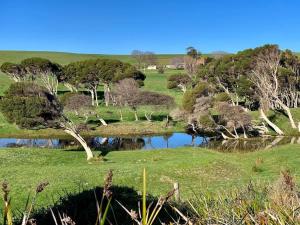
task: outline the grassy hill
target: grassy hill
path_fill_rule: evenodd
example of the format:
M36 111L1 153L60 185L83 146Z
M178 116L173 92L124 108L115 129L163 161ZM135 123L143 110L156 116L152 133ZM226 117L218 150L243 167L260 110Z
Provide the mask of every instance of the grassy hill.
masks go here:
M132 64L136 63L135 59L133 58L129 55L115 55L93 54L84 54L72 53L58 52L36 51L0 51L0 65L4 62L13 62L18 63L22 60L26 58L33 57L39 57L46 58L52 61L62 64L66 64L71 62L89 59L102 58L116 59L120 60L124 62L132 63ZM181 55L177 54L160 54L158 55L157 55L159 63L164 64L168 64L171 58Z
M93 54L84 54L72 53L58 52L36 51L0 51L0 65L5 62L20 63L24 59L32 57L39 57L46 58L54 62L59 63L63 65L67 64L71 62L84 60L91 59L101 58L116 59L133 64L137 63L135 59L129 55L115 55ZM8 87L12 82L9 78L0 71L0 97L3 93ZM157 55L159 63L164 64L168 64L173 57L180 56L180 54L161 54Z

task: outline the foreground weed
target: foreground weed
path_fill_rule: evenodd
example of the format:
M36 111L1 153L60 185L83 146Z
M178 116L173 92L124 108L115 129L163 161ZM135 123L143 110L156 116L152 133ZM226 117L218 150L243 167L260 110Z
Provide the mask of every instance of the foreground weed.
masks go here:
M11 200L9 196L9 193L10 191L8 182L4 181L2 184L3 198L4 203L3 212L3 225L13 225L13 220L11 208Z
M30 193L28 196L26 204L24 213L23 214L22 225L33 224L35 224L36 223L34 219L30 219L30 216L34 208L37 198L40 193L44 191L45 187L49 185L49 182L41 182L36 188L33 198L32 198L30 202Z
M268 225L285 225L300 224L300 194L296 187L296 183L288 170L281 173L281 178L273 185L264 188L256 186L251 183L243 190L237 190L230 192L219 193L218 195L210 195L206 193L199 196L195 196L192 201L188 202L191 217L186 216L176 208L175 209L182 218L184 220L189 224L197 224L202 225L213 224L217 225L225 224ZM191 221L196 221L196 223L191 223Z
M158 216L165 203L174 195L174 190L171 191L164 197L161 196L156 203L154 207L153 206L154 202L152 202L147 206L147 186L146 169L144 169L143 172L143 181L142 202L142 206L141 208L139 207L138 213L135 211L131 209L130 211L122 204L118 201L117 202L129 215L133 221L134 221L139 225L151 225L154 223Z
M104 185L102 195L100 196L100 200L98 200L98 197L96 192L94 189L95 202L96 200L97 215L95 219L95 225L104 225L107 220L111 225L112 223L107 219L108 212L111 207L112 195L113 194L111 190L113 177L113 173L110 169L104 180ZM58 209L56 214L50 207L50 211L55 225L60 225L58 224L65 225L73 225L77 224L72 220L72 218L65 213L60 212ZM60 223L57 222L59 221Z

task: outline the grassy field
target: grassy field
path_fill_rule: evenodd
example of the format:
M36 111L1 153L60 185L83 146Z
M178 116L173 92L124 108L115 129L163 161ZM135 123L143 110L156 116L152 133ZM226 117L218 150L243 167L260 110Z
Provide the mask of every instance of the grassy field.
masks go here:
M90 163L86 163L84 152L73 150L21 149L0 149L0 180L6 180L10 183L14 209L23 209L28 193L34 190L38 182L49 181L50 185L37 201L38 208L50 204L58 199L59 195L63 195L67 192L75 192L82 188L89 188L102 185L103 177L110 168L114 173L114 184L123 186L132 187L137 190L141 190L141 175L143 167L147 168L150 193L156 196L163 194L172 188L173 182L179 182L183 198L186 199L192 197L196 193L207 191L218 191L241 187L252 181L260 183L267 183L272 182L278 178L281 170L288 169L298 178L300 174L300 145L286 145L274 149L249 153L222 153L199 148L183 148L168 150L140 151L128 151L110 152L106 157L107 161L95 161ZM254 171L253 167L258 159L262 162L258 173Z

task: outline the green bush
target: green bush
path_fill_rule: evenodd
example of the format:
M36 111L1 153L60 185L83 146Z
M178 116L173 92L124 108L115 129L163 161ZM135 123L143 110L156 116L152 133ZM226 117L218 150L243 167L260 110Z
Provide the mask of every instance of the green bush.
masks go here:
M223 92L219 93L214 96L214 101L217 102L227 102L231 100L229 95L227 93Z
M9 88L0 103L0 109L3 114L10 123L16 123L20 128L34 129L50 127L55 127L59 125L59 120L62 114L62 108L56 99L45 90L44 88L33 83L21 82L13 83Z
M169 75L167 82L167 88L170 89L178 88L178 85L181 84L188 86L192 81L190 77L186 74L174 74L170 76Z
M202 96L208 96L208 94L210 90L210 88L207 83L203 82L199 82L193 89L187 91L184 95L183 97L182 104L183 109L189 112L193 112L195 103L196 103L196 99Z
M205 115L200 115L198 118L198 122L201 127L206 128L212 128L216 125L215 124L213 120L209 114L203 114Z

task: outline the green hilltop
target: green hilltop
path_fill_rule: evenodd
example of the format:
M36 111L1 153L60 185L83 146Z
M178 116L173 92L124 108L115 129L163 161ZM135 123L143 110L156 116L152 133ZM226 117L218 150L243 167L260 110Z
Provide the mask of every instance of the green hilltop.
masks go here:
M136 62L134 58L130 55L123 55L89 54L72 53L60 52L38 51L0 51L0 65L4 62L11 62L18 63L22 60L26 58L35 57L39 57L46 58L52 61L62 64L67 64L71 62L89 59L101 58L116 59L133 64ZM180 56L180 54L157 54L157 56L159 63L164 64L169 64L171 58L178 56Z

